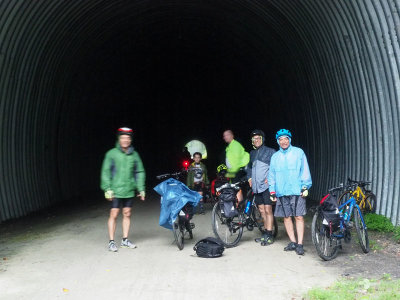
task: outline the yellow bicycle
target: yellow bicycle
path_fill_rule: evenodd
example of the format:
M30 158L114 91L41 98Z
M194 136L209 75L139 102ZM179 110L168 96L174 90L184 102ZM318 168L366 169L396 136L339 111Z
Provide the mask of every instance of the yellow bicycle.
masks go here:
M344 191L339 198L338 201L339 206L344 203L345 203L353 196L356 200L356 201L363 213L374 213L376 209L376 195L369 190L364 188L372 182L364 181L360 181L352 180L348 177L348 183Z

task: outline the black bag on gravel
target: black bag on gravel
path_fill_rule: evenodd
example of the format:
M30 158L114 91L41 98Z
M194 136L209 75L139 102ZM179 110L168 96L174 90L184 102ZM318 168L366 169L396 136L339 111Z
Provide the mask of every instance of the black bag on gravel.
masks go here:
M211 258L220 257L224 251L224 247L222 243L217 239L212 237L207 237L197 242L193 248L196 253L199 257Z

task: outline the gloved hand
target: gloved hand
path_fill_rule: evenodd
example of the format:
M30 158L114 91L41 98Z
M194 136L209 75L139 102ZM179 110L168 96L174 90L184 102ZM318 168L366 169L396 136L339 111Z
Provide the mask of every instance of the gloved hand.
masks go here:
M139 194L139 197L143 200L145 197L145 191L141 191Z
M270 192L270 199L272 202L276 202L277 201L276 197L276 193L274 192Z
M114 198L114 194L112 190L107 190L105 193L105 198L108 200L112 200Z
M306 197L308 196L308 191L307 187L303 187L301 190L301 197L305 198Z

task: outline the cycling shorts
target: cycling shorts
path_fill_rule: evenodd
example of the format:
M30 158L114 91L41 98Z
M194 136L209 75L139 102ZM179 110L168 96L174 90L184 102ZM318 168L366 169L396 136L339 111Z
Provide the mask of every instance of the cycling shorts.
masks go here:
M133 205L133 198L114 198L111 203L111 208L120 208L122 206L123 208L128 207L130 207L130 209Z
M270 199L270 194L268 189L260 193L255 193L254 195L255 199L255 203L258 205L272 205L272 201Z
M204 187L204 186L203 182L198 182L200 183L194 183L194 185L192 189L193 190L199 192L203 191Z

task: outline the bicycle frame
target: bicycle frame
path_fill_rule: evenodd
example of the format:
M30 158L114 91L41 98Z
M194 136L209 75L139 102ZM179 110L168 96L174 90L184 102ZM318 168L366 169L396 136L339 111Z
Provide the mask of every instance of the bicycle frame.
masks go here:
M342 230L343 225L343 221L346 226L349 222L350 222L353 211L353 208L356 207L360 214L361 219L364 227L366 228L366 225L360 207L357 203L353 195L350 199L338 207L341 217L343 217L340 226ZM342 213L342 209L349 204L349 212L345 220Z

